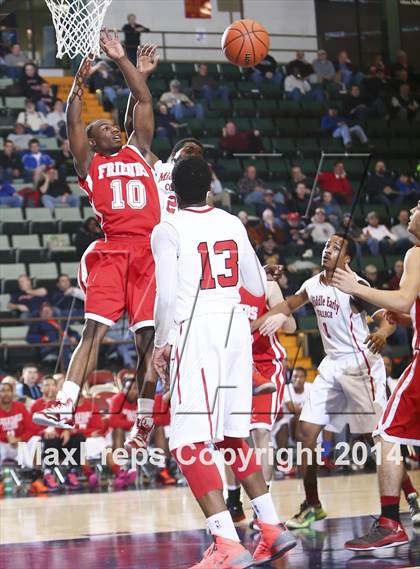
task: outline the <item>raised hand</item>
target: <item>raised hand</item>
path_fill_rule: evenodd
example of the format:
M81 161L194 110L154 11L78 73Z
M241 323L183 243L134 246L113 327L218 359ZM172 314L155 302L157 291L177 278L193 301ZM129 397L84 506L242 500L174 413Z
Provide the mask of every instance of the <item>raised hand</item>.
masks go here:
M100 46L103 51L110 59L115 60L121 59L125 56L125 52L123 47L120 41L116 30L109 30L105 28L101 30L100 37Z
M356 274L352 271L348 265L346 265L345 270L337 268L334 272L332 280L332 284L343 292L349 294L353 294L358 284Z
M159 60L159 55L156 55L157 45L147 44L143 46L139 46L137 50L137 68L143 75L150 76L155 70L158 64Z

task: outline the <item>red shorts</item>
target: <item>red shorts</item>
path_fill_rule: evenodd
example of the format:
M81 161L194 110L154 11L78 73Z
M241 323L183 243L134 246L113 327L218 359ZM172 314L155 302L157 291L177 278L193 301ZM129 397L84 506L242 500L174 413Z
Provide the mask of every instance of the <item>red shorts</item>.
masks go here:
M156 394L154 399L153 414L153 418L155 426L170 426L170 404L169 400L164 402L163 398L163 394Z
M270 430L278 415L281 410L285 381L285 370L282 360L276 360L264 362L253 362L257 370L267 379L272 381L277 387L276 391L271 394L267 394L255 396L252 399L251 429L262 428Z
M382 416L373 435L379 435L385 440L392 442L417 446L420 445L420 353L417 349L413 355L412 361L400 378L389 400Z
M85 292L85 317L111 326L119 320L127 310L130 329L135 331L143 327L154 325L153 316L156 289L155 280L155 265L149 242L132 237L123 239L111 239L107 241L99 240L91 244L85 252L80 262L78 279L80 288Z

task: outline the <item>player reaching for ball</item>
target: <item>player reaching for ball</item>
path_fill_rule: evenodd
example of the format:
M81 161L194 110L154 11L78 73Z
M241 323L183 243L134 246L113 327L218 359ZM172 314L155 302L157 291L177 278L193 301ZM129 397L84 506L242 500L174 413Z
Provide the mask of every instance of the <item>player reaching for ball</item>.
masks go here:
M333 278L334 285L345 293L385 308L391 321L407 323L408 318L404 315L409 312L414 331L413 342L413 359L400 378L393 392L374 432L375 442L380 443L381 459L378 469L379 485L381 500L381 516L367 535L346 542L345 547L357 551L365 551L405 544L410 540L400 521L399 512L400 493L404 482L405 472L404 465L399 455L399 445L405 444L416 446L420 446L420 271L420 202L412 209L407 231L416 237L416 245L407 252L404 261L404 271L400 281L400 288L395 291L384 291L373 289L365 289L358 284L356 276L348 266L339 268ZM419 522L419 518L413 518L414 522Z
M331 284L335 267L343 268L351 261L356 251L355 241L345 235L335 234L327 241L322 254L323 272L305 281L297 293L289 297L255 322L253 326L265 335L272 334L283 320L285 314L289 315L309 301L314 307L326 357L322 360L316 377L300 415L300 429L302 446L312 451L311 463L306 452L302 453L302 471L305 493L305 499L296 515L286 523L289 528L296 529L309 527L311 523L326 517L318 496L317 477L317 466L313 454L319 434L328 425L328 431L340 432L348 422L352 433L371 434L386 404L385 378L385 367L377 345L393 331L392 326L381 316L379 332L370 335L366 319L367 313L375 314L376 308L338 290ZM356 277L363 286L369 286L362 278Z
M119 127L104 119L94 121L86 127L82 119L84 85L90 69L90 62L87 57L78 70L68 99L67 114L67 127L71 150L80 185L85 191L105 235L105 240L95 241L86 251L80 263L79 282L85 293L85 324L81 340L72 357L65 382L57 400L48 408L32 417L35 423L71 429L74 424L73 415L81 384L96 365L99 347L109 327L116 323L127 310L131 330L135 333L138 361L137 377L139 398L138 403L138 418L126 443L130 446L145 447L153 425L152 416L156 377L153 367L149 365L153 341L153 310L155 294L154 263L150 245L150 238L153 228L160 220L160 203L150 159L149 142L154 131L153 104L150 92L144 80L126 56L123 48L115 33L104 31L101 35L101 48L118 65L138 103L133 110L133 135L123 147ZM149 73L155 69L158 60L152 46L142 64Z
M159 376L171 382L171 420L169 445L207 520L207 524L214 538L214 543L206 552L202 561L194 568L207 569L241 569L266 563L297 545L295 539L280 522L254 454L245 441L249 431L252 390L252 351L247 314L240 302L239 288L241 284L256 298L265 298L265 277L240 220L224 211L207 206L206 199L213 178L210 169L204 160L196 156L177 161L173 171L173 187L177 195L179 211L156 227L152 235L152 247L156 265L157 292L155 310L156 335L153 360ZM210 441L220 449L228 449L235 459L232 469L249 496L261 530L261 538L253 557L241 544L223 497L223 483L207 445ZM175 337L172 349L167 340L175 322ZM245 455L249 462L240 459Z

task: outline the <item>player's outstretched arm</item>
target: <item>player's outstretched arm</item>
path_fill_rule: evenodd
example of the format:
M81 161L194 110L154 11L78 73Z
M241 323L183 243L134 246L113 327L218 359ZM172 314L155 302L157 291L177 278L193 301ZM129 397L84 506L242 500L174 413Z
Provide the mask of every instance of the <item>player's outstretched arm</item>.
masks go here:
M373 353L382 353L386 345L387 339L390 336L394 333L396 329L396 325L391 323L386 319L384 311L382 310L376 313L373 317L379 324L378 329L374 332L370 333L364 340L364 344L366 344L368 349Z
M384 291L371 288L364 286L357 281L356 275L347 265L345 270L339 269L335 270L332 284L344 292L356 296L373 304L389 310L405 313L409 312L420 291L420 247L414 247L407 252L404 261L404 272L400 282L400 286L399 290L391 291Z
M262 335L270 335L275 333L278 327L278 320L276 319L276 315L281 314L289 316L296 310L307 303L309 300L306 292L303 291L289 297L285 300L274 307L260 318L252 323L252 331L259 329Z
M86 57L82 62L77 72L71 89L68 97L66 115L67 130L71 153L72 153L77 174L83 179L87 176L89 167L93 154L90 148L88 138L86 132L86 126L82 118L83 102L83 94L86 80L91 71L91 61Z
M269 309L273 308L277 305L284 301L284 298L280 286L274 281L268 281L268 294L267 298ZM295 332L296 328L296 321L292 315L287 316L284 314L280 314L275 317L279 320L279 325L277 329L287 333L291 333Z

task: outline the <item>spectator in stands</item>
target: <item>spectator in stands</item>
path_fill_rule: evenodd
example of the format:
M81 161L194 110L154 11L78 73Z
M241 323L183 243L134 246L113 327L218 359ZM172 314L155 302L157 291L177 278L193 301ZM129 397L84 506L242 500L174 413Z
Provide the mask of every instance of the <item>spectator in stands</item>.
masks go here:
M136 66L137 60L137 49L140 44L140 34L143 32L149 32L150 29L136 22L136 18L135 14L129 14L127 17L127 23L123 26L122 30L124 34L124 42L127 53L127 55L132 63Z
M125 380L123 390L119 393L113 396L110 402L109 409L109 425L112 430L112 446L114 450L123 448L126 436L130 430L137 417L137 389L134 376L127 376Z
M22 318L29 318L37 316L42 303L46 300L48 293L45 287L32 288L32 280L26 275L19 275L17 282L18 289L10 295L10 299L8 305L8 309L20 313Z
M76 233L74 241L78 258L80 259L87 248L90 244L103 236L101 229L95 217L88 217L84 223L82 228Z
M262 265L284 265L284 259L279 246L277 244L272 233L267 233L265 239L262 243L257 249L256 253Z
M354 66L350 59L347 51L344 50L339 52L337 59L334 63L335 68L337 73L337 79L342 83L345 88L349 87L351 83L360 84L363 79L363 74L357 71Z
M21 159L19 155L16 150L15 146L12 141L6 140L4 143L4 147L2 152L0 154L0 179L5 180L10 182L15 178L19 178L22 176L23 170Z
M53 293L51 299L51 304L60 316L83 316L84 312L84 293L78 288L72 286L70 278L67 274L60 274L56 283L56 292Z
M400 287L400 282L404 269L404 263L402 259L399 259L394 262L393 269L393 273L392 277L388 280L387 284L387 288L390 290L398 290Z
M378 270L376 266L372 264L367 264L362 272L364 277L365 277L369 284L373 288L382 288L383 283L383 279Z
M344 233L350 237L355 241L357 249L357 257L361 257L364 245L367 241L367 239L362 232L362 229L355 225L350 213L345 213L341 220L341 224L339 228L340 232Z
M250 241L254 248L261 243L261 238L256 229L254 225L249 222L248 213L242 210L243 211L239 211L237 215L245 227Z
M282 81L283 77L282 73L278 71L278 65L276 60L271 55L267 54L265 58L256 66L252 70L250 78L258 84L264 81L270 81L276 84L280 85Z
M305 56L305 52L301 50L296 52L296 58L288 63L286 67L286 71L288 75L292 75L295 69L296 69L301 78L305 79L315 72L311 64L306 60Z
M5 460L15 460L17 463L18 455L18 442L28 442L33 438L32 425L29 414L23 403L13 400L13 387L8 383L1 382L0 385L0 467ZM24 466L31 467L26 460ZM37 442L37 438L30 442Z
M14 395L13 394L13 399L16 400L17 400L16 389L18 382L16 378L12 376L6 376L1 379L0 383L6 383L12 386Z
M375 211L373 211L367 214L367 226L362 229L363 233L367 238L367 244L372 255L377 256L381 254L394 253L396 254L403 253L411 246L411 242L407 239L398 239L396 235L392 233L387 227L379 222L379 217Z
M20 79L20 85L23 95L29 99L35 102L40 98L41 84L45 82L41 76L39 75L37 66L33 63L28 63L24 65L22 75Z
M71 347L76 346L80 339L78 332L70 327L67 327L65 336L64 331L66 326L64 321L59 321L54 319L53 306L48 302L43 302L38 315L43 321L32 323L30 326L26 338L28 343L38 343L47 344L54 343L59 345L64 341L64 347L61 353L62 362L64 369L67 369L71 355ZM59 353L59 346L47 346L40 348L41 358L55 361Z
M394 116L401 120L411 120L420 121L420 110L419 105L411 91L410 86L406 83L400 85L399 94L392 97L391 104Z
M307 225L307 230L311 237L314 243L320 244L324 245L328 240L335 232L335 228L331 223L327 221L326 213L324 209L320 207L315 209L315 213L311 220L311 224Z
M20 123L16 123L14 128L14 132L9 134L7 137L7 141L11 141L14 145L17 152L22 151L28 149L29 143L33 138L33 134L26 133L24 125Z
M121 359L124 368L132 369L135 367L136 357L136 351L133 339L133 334L127 327L127 322L125 318L121 318L118 322L109 329L104 339L104 343L106 343L108 355L116 352ZM124 343L128 341L131 343Z
M46 116L47 121L48 125L54 129L55 134L61 138L65 139L67 138L66 131L66 115L64 111L64 107L63 103L61 99L57 99L54 103L53 110L49 112Z
M202 97L211 102L214 98L219 98L225 101L229 101L229 93L227 87L219 84L216 79L208 74L208 66L204 63L199 64L198 73L192 77L191 86L192 89L197 96Z
M317 53L318 57L312 61L312 65L314 72L316 75L316 82L319 83L330 82L334 80L335 73L335 69L333 63L328 59L326 50L320 49Z
M18 43L12 45L10 49L10 53L6 54L4 58L4 63L7 67L7 75L13 79L16 79L21 71L23 67L28 61L27 56L22 52L20 44L16 44Z
M363 84L367 95L372 102L371 105L372 114L378 117L388 120L390 111L392 91L392 87L390 79L386 76L384 71L378 68L373 75L365 77Z
M43 82L40 87L40 95L39 99L36 104L36 109L40 112L46 115L51 112L54 106L55 100L55 96L51 87L48 82Z
M305 99L319 102L323 102L324 98L324 91L320 89L312 89L311 85L308 80L304 79L296 66L286 78L285 77L284 88L286 98L290 99L296 102L298 102Z
M391 201L391 197L395 192L395 181L392 175L386 169L386 165L384 161L380 160L375 163L374 172L369 172L368 176L366 189L370 202L376 202L378 201L389 205Z
M360 122L364 123L368 117L370 111L367 98L361 95L360 88L358 85L352 85L349 93L345 96L343 100L344 106L344 114L350 118Z
M168 138L172 141L175 139L187 134L187 126L185 123L181 123L177 122L169 112L168 106L164 103L160 102L157 104L156 123L156 136L159 138Z
M342 211L340 207L335 200L333 194L328 191L322 192L321 200L318 205L324 210L329 222L334 226L336 230L338 229L342 215Z
M349 127L344 117L338 115L338 110L334 107L329 107L327 114L322 117L321 122L321 128L332 133L333 138L342 138L344 146L346 150L350 150L352 147L352 135L356 135L362 144L368 144L368 138L360 125L354 125Z
M106 61L101 61L92 67L89 79L89 85L91 92L95 92L99 91L103 92L105 102L109 102L112 108L114 105L118 95L128 96L129 90L127 87L120 84L120 79L117 74Z
M21 111L18 116L16 122L20 124L24 124L25 128L28 131L34 134L43 134L47 136L54 136L54 130L48 124L46 116L42 113L36 110L35 104L31 99L27 99L25 103L25 111Z
M395 183L395 189L399 193L395 195L394 203L408 203L417 201L419 197L420 193L420 187L418 183L410 176L405 173L401 173Z
M293 166L290 171L291 185L292 190L296 189L297 184L302 182L306 184L304 185L310 186L308 177L304 174L300 166Z
M279 220L275 216L275 212L271 209L267 208L262 211L261 218L262 218L261 222L256 229L260 236L260 243L266 240L267 236L272 235L275 243L279 245L285 243L285 238L283 230Z
M294 191L291 197L288 202L288 207L290 211L294 212L298 212L300 216L306 215L309 203L309 197L311 192L304 182L298 182Z
M344 168L344 164L342 161L338 161L334 164L332 172L320 172L318 179L318 183L321 190L331 192L339 204L344 204L342 203L350 204L353 197L353 190Z
M201 120L204 118L204 107L200 104L195 104L186 94L181 92L181 84L176 78L170 82L170 91L163 93L160 99L160 102L165 103L168 107L171 113L179 123L186 117L194 117Z
M230 192L226 191L223 187L221 182L212 168L211 164L209 164L212 174L211 190L208 196L208 200L209 204L215 205L220 203L222 207L230 211L231 209L231 196Z
M298 212L290 212L287 216L287 225L285 229L286 244L289 245L289 244L294 245L295 254L301 254L307 249L311 242L311 240L306 230L305 224L303 222Z
M71 176L74 175L74 168L73 157L71 153L68 139L64 139L61 144L60 150L56 158L56 164L59 172L59 176L61 180L66 180L67 176Z
M19 398L25 400L26 398L31 400L35 400L39 399L42 395L40 387L38 383L39 379L39 372L38 368L35 364L29 363L23 367L20 382L16 387L16 393Z
M260 130L253 129L255 130L238 131L234 121L228 121L222 131L222 135L219 141L219 146L222 152L229 155L236 153L245 153L256 154L263 151L263 147Z
M409 239L412 243L416 243L416 239L413 234L408 231L408 225L410 214L409 209L403 209L399 212L398 219L399 223L391 227L391 232L399 239Z
M278 223L282 226L286 221L289 210L284 203L275 200L274 190L269 189L265 189L263 195L263 203L257 204L256 208L256 212L257 216L261 217L264 211L268 209L272 212Z
M18 194L16 190L10 182L6 181L0 181L0 206L17 207L21 207L23 203L23 198Z
M256 187L264 188L265 184L263 180L257 176L257 170L256 166L252 165L248 165L245 169L243 177L240 178L237 185L238 192L242 199L254 192ZM259 202L262 203L262 198Z
M399 74L401 70L405 70L411 81L414 77L415 73L414 67L409 64L408 59L407 53L403 50L399 50L396 56L396 60L391 66L391 73L395 78Z
M59 178L58 169L51 167L49 167L39 180L37 187L42 197L41 198L43 205L48 208L53 212L57 206L63 206L78 207L80 204L80 200L79 196L73 195L69 186L65 181Z

